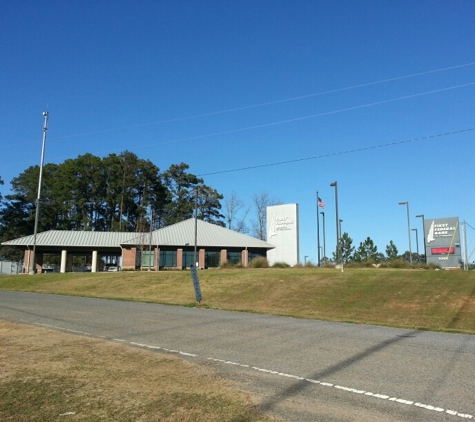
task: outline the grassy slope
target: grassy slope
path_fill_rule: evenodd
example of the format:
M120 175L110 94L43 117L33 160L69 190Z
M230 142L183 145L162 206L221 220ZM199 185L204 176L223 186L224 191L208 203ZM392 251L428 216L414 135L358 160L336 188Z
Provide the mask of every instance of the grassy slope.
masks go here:
M374 269L349 269L342 273L333 269L303 268L282 269L236 269L199 271L203 302L199 305L211 308L238 310L289 316L433 330L452 331L475 333L475 272ZM190 272L144 272L43 274L34 276L24 275L0 277L0 289L87 296L183 305L195 304Z

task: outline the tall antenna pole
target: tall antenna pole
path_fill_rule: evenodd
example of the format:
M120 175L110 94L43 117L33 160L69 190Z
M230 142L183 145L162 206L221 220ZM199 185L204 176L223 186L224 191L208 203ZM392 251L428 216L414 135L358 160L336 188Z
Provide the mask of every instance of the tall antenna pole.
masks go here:
M152 261L152 238L153 232L152 228L153 222L153 209L151 204L150 207L150 224L149 243L149 267L148 271L151 271Z
M48 116L48 112L43 112L44 120L43 136L42 145L41 157L39 177L38 190L36 204L36 209L34 229L33 244L33 253L32 260L29 259L28 267L30 267L30 262L32 262L32 266L29 272L30 276L31 275L35 274L36 242L37 233L38 227L39 214L40 206L41 190L42 182L42 175L44 160L45 147L47 127Z
M197 259L197 230L198 210L198 187L196 187L195 195L195 229L194 238L195 236L194 243L194 259L193 266L197 268L198 268Z

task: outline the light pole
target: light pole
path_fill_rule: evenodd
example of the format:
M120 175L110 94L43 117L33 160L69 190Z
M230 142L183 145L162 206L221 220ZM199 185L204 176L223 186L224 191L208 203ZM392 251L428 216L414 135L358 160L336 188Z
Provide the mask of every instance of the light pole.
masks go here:
M405 202L399 202L399 205L406 205L407 211L407 218L408 230L409 248L409 254L410 252L409 260L412 265L412 256L411 237L410 219L409 212L409 202L407 201Z
M308 256L304 256L304 266L306 266L306 264Z
M336 228L337 250L337 262L339 258L340 259L341 269L343 273L343 263L341 251L340 232L339 228L340 224L339 225L338 204L338 185L336 180L335 182L331 183L330 186L335 188L335 201L336 223Z
M425 226L424 214L420 214L422 215L416 215L416 218L422 218L423 238L424 242L423 241L424 247L424 262L427 263L427 258L426 243Z
M194 260L193 265L197 270L199 266L197 263L197 234L198 208L198 196L199 192L197 187L196 189L195 196L195 231L194 236L195 234L194 243Z
M343 266L343 261L344 261L343 257L343 253L342 236L342 230L341 223L344 221L341 219L339 219L339 230L340 238L339 242L340 248L341 265Z
M319 224L319 212L318 210L319 206L319 202L318 189L316 192L316 200L317 220L317 265L320 266L320 243Z
M326 248L325 229L325 214L323 211L319 213L322 215L322 224L323 246L323 258L325 261L326 264Z
M36 246L36 242L38 227L38 223L40 206L40 202L42 181L42 175L44 160L45 147L47 127L48 116L48 112L43 112L44 121L43 134L42 146L40 166L39 177L38 190L36 204L35 222L34 226L33 247L33 252L31 260L29 256L28 269L30 266L30 261L32 266L28 273L31 275L35 274L36 264L35 265Z
M416 245L417 257L418 257L417 259L418 263L420 259L419 258L419 253L418 236L418 232L417 228L413 228L415 229L412 229L412 231L415 231L416 235Z

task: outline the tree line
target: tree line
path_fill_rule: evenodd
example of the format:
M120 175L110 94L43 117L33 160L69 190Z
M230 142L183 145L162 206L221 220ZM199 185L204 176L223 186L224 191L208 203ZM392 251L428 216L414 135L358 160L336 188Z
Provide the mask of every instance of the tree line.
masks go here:
M196 201L198 205L198 217L208 222L224 226L220 202L224 197L214 189L204 183L202 179L188 172L189 167L186 163L174 164L163 172L149 160L138 158L136 154L126 151L119 154L111 154L103 158L87 153L74 159L69 159L60 164L47 164L43 167L40 209L41 217L38 222L38 232L55 229L61 230L110 231L139 232L149 230L151 225L155 228L176 223L193 216ZM4 240L31 234L34 229L34 223L40 166L31 166L11 181L12 193L1 197L0 220L0 238ZM195 195L198 191L197 202Z
M376 263L387 260L394 260L400 258L409 261L411 252L407 251L400 255L396 246L391 239L389 243L386 247L385 254L378 251L377 247L372 239L368 237L356 247L353 246L353 240L346 231L341 235L339 251L337 247L332 257L333 262L339 262L340 252L343 263L346 264L353 262L357 263L368 262L368 261ZM412 262L417 263L425 262L425 255L423 254L412 253Z
M118 154L110 154L103 158L87 153L59 164L49 163L43 166L38 232L53 230L145 232L177 223L192 217L197 205L197 215L199 219L242 233L250 234L262 240L266 239L266 207L280 203L266 192L252 195L253 218L248 216L251 210L233 191L225 201L223 195L204 183L203 179L189 172L189 167L186 163L173 164L163 172L150 160L140 158L129 150ZM32 234L34 229L40 167L36 165L28 168L11 181L12 194L0 195L0 242ZM7 259L18 258L18 252L8 248L0 248L0 258ZM0 185L4 184L0 176Z

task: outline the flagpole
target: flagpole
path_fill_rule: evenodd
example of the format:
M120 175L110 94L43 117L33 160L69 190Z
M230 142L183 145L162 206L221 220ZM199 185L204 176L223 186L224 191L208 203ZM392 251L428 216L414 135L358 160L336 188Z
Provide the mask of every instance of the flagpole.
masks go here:
M316 192L316 201L317 221L317 264L320 268L320 243L319 224L319 202L318 189Z

